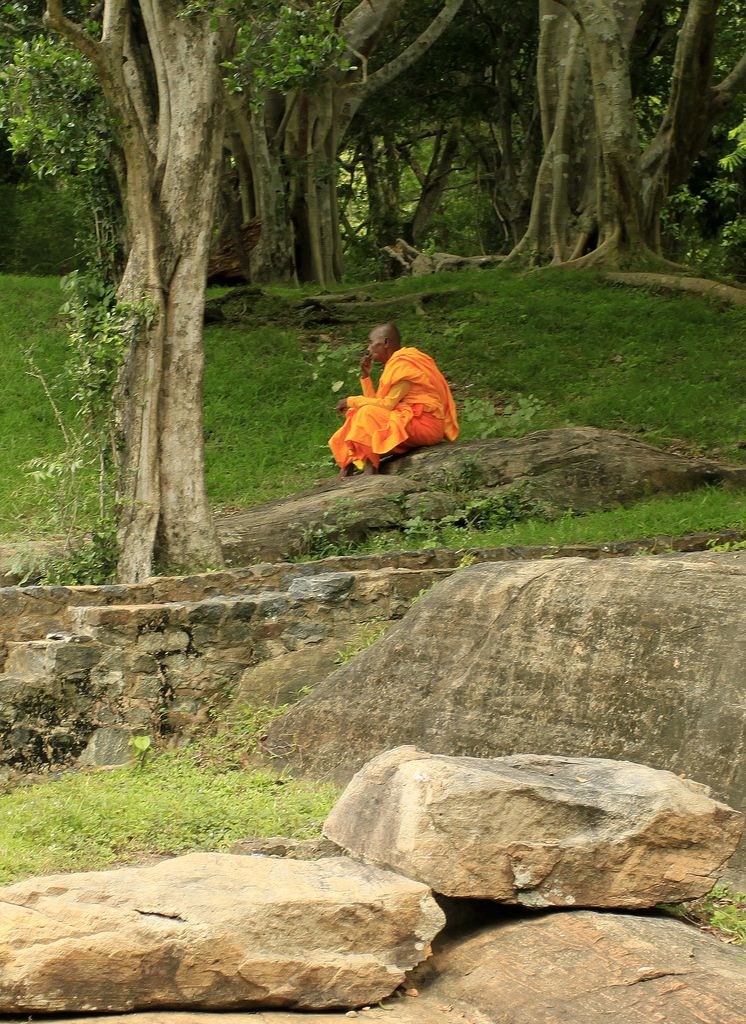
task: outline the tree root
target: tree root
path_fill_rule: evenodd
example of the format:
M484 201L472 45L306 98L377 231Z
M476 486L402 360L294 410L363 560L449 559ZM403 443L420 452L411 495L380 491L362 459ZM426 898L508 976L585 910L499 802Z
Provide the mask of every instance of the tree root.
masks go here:
M665 289L687 291L698 295L717 299L736 305L746 305L746 288L724 284L711 280L680 275L645 272L627 272L615 271L604 273L604 278L613 282L635 286L653 286Z

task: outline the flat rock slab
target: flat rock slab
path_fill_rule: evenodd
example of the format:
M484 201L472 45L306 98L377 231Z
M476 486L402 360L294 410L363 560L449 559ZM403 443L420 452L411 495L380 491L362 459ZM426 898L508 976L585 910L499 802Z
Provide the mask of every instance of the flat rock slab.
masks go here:
M709 797L709 788L642 765L601 759L530 755L485 759L431 755L406 745L384 753L370 762L354 777L325 822L324 835L352 854L424 882L436 892L449 896L491 899L533 907L564 906L643 908L695 898L709 891L718 879L718 870L734 852L743 830L743 815Z
M384 750L407 743L438 754L485 757L527 752L617 758L670 770L711 786L715 795L738 809L746 805L746 551L733 553L625 558L592 562L580 559L481 564L462 569L424 595L382 639L338 669L268 729L266 749L308 775L347 782L355 770ZM742 843L732 868L746 868L746 849Z
M435 956L408 978L407 986L420 994L416 997L394 997L357 1014L358 1024L595 1024L743 1024L746 1001L746 975L743 952L681 923L665 918L574 911L489 924L462 934L445 934L436 944ZM283 1012L213 1014L157 1012L118 1017L87 1017L84 1024L351 1024L347 1014L306 1014ZM65 1018L56 1024L73 1024L73 1018Z
M558 913L491 926L443 948L434 963L430 981L416 984L437 1005L452 1005L477 1021L488 1020L495 1024L664 1024L742 1024L746 1003L746 974L744 953L671 919L584 911Z
M665 452L620 433L585 427L538 431L521 438L500 438L431 446L384 463L381 476L355 478L345 482L332 479L317 490L239 512L216 516L216 523L227 561L238 566L262 559L275 560L308 552L311 535L319 529L328 541L360 539L373 530L399 527L415 514L436 521L465 503L459 492L490 491L525 483L534 499L562 510L588 511L628 503L653 494L671 494L719 483L746 488L746 467L724 465L709 460L693 459Z
M310 861L195 853L149 867L32 879L0 890L0 1013L122 1012L142 1008L242 1009L256 1007L289 1007L303 1009L347 1008L377 1002L397 988L407 971L429 955L431 942L446 918L424 885L342 857Z

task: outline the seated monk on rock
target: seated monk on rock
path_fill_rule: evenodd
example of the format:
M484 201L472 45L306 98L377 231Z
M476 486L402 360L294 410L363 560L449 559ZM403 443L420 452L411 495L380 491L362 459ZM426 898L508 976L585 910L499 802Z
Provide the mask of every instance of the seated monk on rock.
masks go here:
M459 433L455 405L448 384L431 357L411 346L402 347L400 333L394 323L376 326L368 335L369 345L360 362L362 394L341 399L336 410L345 416L345 423L328 441L343 478L351 476L356 466L366 475L378 473L381 456L399 453L417 447L437 444L445 438L455 440ZM378 387L374 388L370 375L371 362L383 363L383 368Z

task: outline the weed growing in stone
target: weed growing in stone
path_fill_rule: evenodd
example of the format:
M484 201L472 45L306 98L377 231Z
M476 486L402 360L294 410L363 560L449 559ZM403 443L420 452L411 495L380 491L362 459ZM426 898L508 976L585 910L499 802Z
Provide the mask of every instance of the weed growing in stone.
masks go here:
M345 665L357 655L371 646L384 635L387 629L387 623L377 620L363 625L355 638L339 650L335 659L335 665Z
M661 909L695 925L718 935L726 941L739 946L746 946L746 893L737 892L727 885L716 885L709 893L697 900L676 904L662 904Z

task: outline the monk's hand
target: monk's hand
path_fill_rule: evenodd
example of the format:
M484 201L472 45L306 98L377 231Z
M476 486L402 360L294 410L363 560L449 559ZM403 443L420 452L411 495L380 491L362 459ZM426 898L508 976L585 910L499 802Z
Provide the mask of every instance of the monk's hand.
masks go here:
M361 371L364 377L370 376L370 372L372 363L372 357L369 352L366 351L361 358L359 363Z
M338 414L343 415L345 414L348 408L347 402L347 398L341 398L337 403L336 409Z

